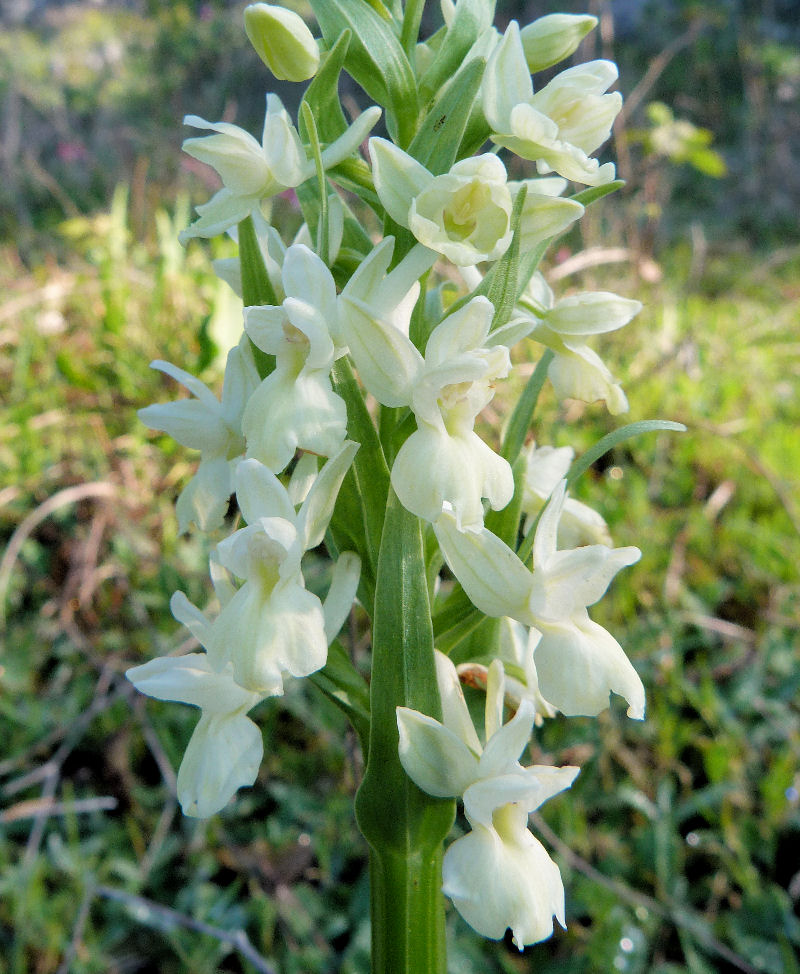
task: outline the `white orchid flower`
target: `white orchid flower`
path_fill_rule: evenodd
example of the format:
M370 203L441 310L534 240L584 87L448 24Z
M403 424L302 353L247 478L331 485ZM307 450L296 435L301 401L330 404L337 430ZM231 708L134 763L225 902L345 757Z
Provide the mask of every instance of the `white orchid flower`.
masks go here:
M188 743L177 777L177 795L185 815L206 818L220 810L240 787L252 785L256 778L263 754L263 741L258 727L245 715L266 696L243 688L234 679L232 664L221 656L210 653L193 652L181 657L161 657L127 670L126 675L139 691L158 699L185 703L201 708L201 717ZM211 647L212 622L181 593L177 591L170 602L174 616L187 627L204 647ZM225 594L216 589L224 601Z
M518 760L529 740L536 711L529 700L523 700L513 718L503 725L504 675L502 662L495 660L488 671L485 718L485 746L481 743L467 709L455 667L448 658L437 652L436 666L444 719L440 722L409 708L397 707L400 761L411 779L425 792L438 797L461 797L472 831L448 847L443 862L443 889L467 923L484 936L500 940L509 927L519 948L551 936L554 915L564 927L564 892L558 868L527 828L527 814L572 783L580 770L574 767L522 766Z
M167 433L184 446L201 451L201 460L195 475L179 496L176 509L181 533L185 532L193 520L202 530L211 531L222 525L230 496L233 492L232 478L236 460L244 452L245 442L242 430L242 417L246 403L260 381L248 339L244 339L228 353L221 400L217 399L202 381L170 363L158 360L151 363L151 367L165 373L180 382L196 398L149 406L138 411L139 418L147 426Z
M177 793L184 814L204 818L213 815L226 804L238 788L253 785L264 753L260 729L245 715L265 696L242 688L234 679L231 663L219 671L213 669L208 654L192 653L180 657L162 657L128 670L126 674L139 691L158 699L190 704L201 708L201 717L190 739L178 772Z
M574 398L585 402L604 401L612 416L627 411L628 405L624 392L600 358L583 340L588 337L617 330L632 320L642 308L641 303L609 292L582 292L556 301L552 291L540 273L535 272L518 302L516 313L523 318L527 317L535 326L529 331L530 336L556 353L548 369L548 376L559 399Z
M446 510L433 525L442 553L473 604L488 616L509 616L542 632L534 653L540 688L545 699L566 715L596 715L608 706L610 692L620 693L628 702L628 716L642 720L646 698L641 680L616 639L589 618L587 609L601 598L614 576L622 568L636 562L642 554L637 547L611 548L599 544L561 551L557 550L558 525L567 493L564 480L553 493L537 527L533 549L533 572L529 571L513 550L485 528L459 531L454 514Z
M435 176L420 163L389 141L379 138L371 138L369 145L376 191L386 211L398 224L409 229L422 245L444 256L458 266L468 266L502 257L510 244L512 236L511 217L516 194L524 183L508 183L506 168L498 157L490 153L462 160L454 164L448 173ZM521 250L529 250L537 243L563 231L582 215L583 207L575 202L537 191L536 181L531 181L521 220Z
M384 309L357 297L359 286L340 296L349 313L342 315L347 343L364 385L383 406L410 406L418 426L401 448L391 469L391 482L402 504L415 515L434 522L447 502L463 526L483 523L482 497L496 510L506 506L513 494L513 477L509 463L493 452L474 432L475 417L493 397L493 382L509 372L510 364L507 347L501 344L485 348L494 309L486 297L477 297L443 320L429 336L424 359L407 336L408 320L395 313L392 319L386 320ZM400 302L410 315L409 302Z
M547 501L560 482L567 474L574 457L574 449L570 447L537 446L533 441L523 452L525 467L523 484L522 511L526 516L525 529L544 507ZM566 549L592 544L613 545L606 521L599 513L584 503L567 496L564 505L558 527L558 547Z
M197 116L185 116L184 123L193 127L210 130L217 134L184 140L183 148L188 154L214 168L224 184L210 201L197 207L199 218L181 234L181 241L194 237L212 237L233 226L258 209L262 200L299 185L315 173L314 161L309 159L298 133L278 96L269 93L261 143L240 127L226 122L211 123ZM321 152L324 169L335 166L357 150L379 118L381 110L374 105L361 114L342 135Z
M242 686L262 694L282 694L285 676L304 677L325 666L328 644L337 633L353 601L360 571L359 558L349 552L338 560L331 592L324 607L317 596L306 590L300 562L304 553L320 543L333 512L337 492L359 446L350 440L325 465L296 512L289 493L273 473L257 460L243 460L236 470L236 500L248 525L217 545L217 556L223 567L244 582L224 606L212 627L209 652L232 663L235 680Z
M337 335L338 308L335 284L329 270L315 253L302 244L295 244L286 251L282 269L282 287L286 296L280 306L257 306L244 308L245 329L251 340L261 349L276 356L276 367L260 384L248 401L242 420L248 457L258 459L277 474L283 470L299 449L330 457L340 448L346 436L347 416L345 403L332 389L330 373L334 360L344 350L335 344L333 335Z
M613 122L622 107L622 96L617 92L606 94L607 89L618 77L617 67L611 62L600 60L570 68L560 73L535 95L518 24L513 20L489 59L482 85L482 103L484 114L492 130L491 140L523 158L536 161L539 172L543 174L554 171L573 181L590 185L601 185L614 179L615 167L611 162L602 166L590 155L608 139Z

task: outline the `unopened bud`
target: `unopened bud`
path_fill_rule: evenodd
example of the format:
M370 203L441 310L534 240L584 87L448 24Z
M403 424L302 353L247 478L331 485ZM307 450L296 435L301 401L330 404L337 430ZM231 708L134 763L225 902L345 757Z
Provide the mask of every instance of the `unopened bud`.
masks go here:
M540 18L521 29L520 34L527 64L531 73L545 69L562 61L574 53L583 38L597 25L598 21L596 17L589 15L552 14Z
M319 65L320 56L317 43L303 19L295 12L281 7L257 2L245 8L244 15L245 30L258 55L277 79L298 82L307 80L315 75Z

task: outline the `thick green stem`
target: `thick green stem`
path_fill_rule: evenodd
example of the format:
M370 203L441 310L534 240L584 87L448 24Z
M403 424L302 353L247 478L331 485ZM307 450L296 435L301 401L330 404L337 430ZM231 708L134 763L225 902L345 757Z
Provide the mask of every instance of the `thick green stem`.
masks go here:
M407 856L386 849L370 851L370 871L372 926L372 974L446 974L445 926L444 899L441 889L442 846L430 856L423 853Z
M453 822L455 802L425 794L407 777L399 758L396 707L409 707L438 719L442 716L437 684L421 525L417 518L404 509L390 489L380 546L373 620L373 660L370 693L370 733L369 756L363 780L356 797L357 822L371 849L373 974L445 974L446 963L441 886L442 844Z

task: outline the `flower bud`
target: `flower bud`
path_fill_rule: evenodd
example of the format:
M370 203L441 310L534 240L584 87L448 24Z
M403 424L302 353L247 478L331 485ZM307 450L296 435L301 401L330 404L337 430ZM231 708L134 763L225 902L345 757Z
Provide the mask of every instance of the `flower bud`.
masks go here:
M527 64L531 73L545 69L569 57L577 48L581 41L598 23L597 18L590 15L551 14L540 18L521 29L520 34Z
M281 7L257 2L245 8L244 15L245 30L258 55L277 79L299 82L312 78L318 69L320 57L317 43L302 18L295 12Z

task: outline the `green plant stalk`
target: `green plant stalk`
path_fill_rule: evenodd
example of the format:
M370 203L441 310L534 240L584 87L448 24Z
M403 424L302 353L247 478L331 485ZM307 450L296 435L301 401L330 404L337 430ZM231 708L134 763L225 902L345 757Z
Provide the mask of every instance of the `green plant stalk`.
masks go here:
M431 854L402 855L387 849L370 848L370 874L372 941L372 973L380 974L446 974L445 921L444 897L441 892L443 851L440 843L438 850Z
M396 708L404 705L441 720L441 705L436 680L432 626L425 569L424 548L420 521L404 509L390 488L382 534L375 591L372 674L370 690L370 744L364 778L356 797L356 818L370 849L373 974L446 974L443 896L441 892L442 844L453 822L454 801L434 798L420 790L406 774L399 759Z

